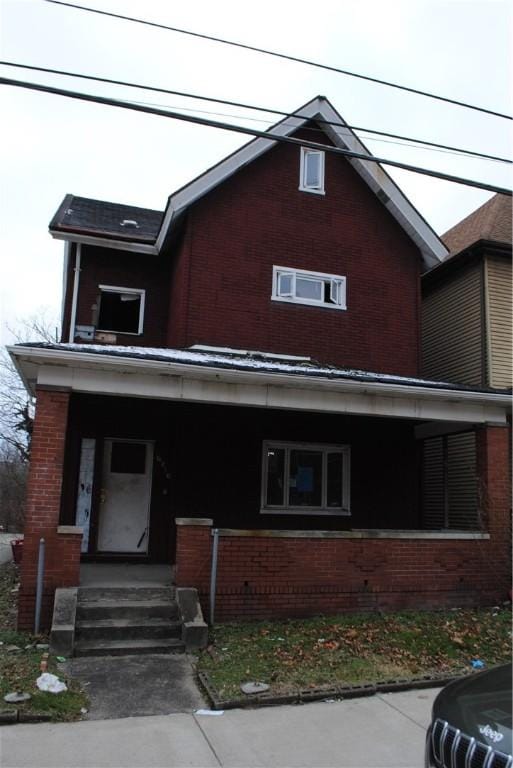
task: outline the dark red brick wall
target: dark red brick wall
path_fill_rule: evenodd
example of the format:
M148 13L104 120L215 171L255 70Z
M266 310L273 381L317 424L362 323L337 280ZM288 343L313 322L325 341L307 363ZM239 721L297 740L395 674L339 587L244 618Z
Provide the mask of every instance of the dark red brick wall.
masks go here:
M18 624L20 629L33 629L34 617L39 542L42 537L45 541L45 570L41 624L42 628L49 626L55 588L78 585L81 537L73 534L57 534L59 519L69 397L69 392L42 389L38 387L36 412L31 449L31 457L27 495L25 530L19 601Z
M508 582L498 578L494 566L494 554L497 544L484 540L451 540L307 538L270 538L258 536L221 537L219 543L216 600L216 620L254 619L334 613L355 610L416 608L421 609L474 605L489 605L505 599L508 594ZM187 550L177 550L177 567L191 552L205 567L197 573L192 567L183 569L191 579L187 585L198 587L204 609L208 610L209 576L206 565L209 561L211 544L202 530L201 551L193 548L192 540L197 535L192 526L182 533L178 543L187 542Z
M149 346L187 347L196 344L245 348L305 356L336 365L407 375L418 375L420 263L420 252L346 159L326 154L326 195L298 191L300 147L278 145L192 206L180 231L159 257L83 245L77 323L90 326L99 283L146 289L145 329L142 336L118 334L116 343ZM325 272L347 277L347 311L271 301L273 265ZM313 131L297 135L321 141L328 139ZM68 292L66 330L70 312L70 286Z
M308 356L339 365L409 375L418 373L420 256L417 248L345 159L326 154L326 195L298 191L300 148L281 144L242 170L196 204L189 214L190 266L185 339L170 331L169 346L182 341L187 346L196 343L254 349ZM347 276L347 311L271 301L273 264Z
M91 325L93 318L93 306L98 302L99 284L146 290L145 303L144 327L142 335L118 334L116 344L125 345L149 346L166 347L170 276L170 261L168 257L135 253L83 245L81 252L81 268L76 323L80 325Z
M187 346L187 329L190 276L190 252L191 242L190 229L176 242L173 249L171 271L171 279L169 299L169 310L167 336L167 345L176 348L181 348ZM205 308L198 308L199 311L205 311Z
M507 598L511 586L510 545L510 514L508 456L508 429L491 427L480 430L478 438L480 449L478 468L482 489L482 507L490 538L477 540L381 538L365 539L304 537L273 538L250 533L246 536L221 536L219 542L216 600L216 620L299 616L365 609L437 608L441 607L494 604ZM202 527L200 536L193 526L181 529L177 552L177 568L194 582L188 584L199 589L204 609L208 609L209 579L208 565L212 544ZM204 566L195 570L191 563L180 565L192 557Z
M489 427L476 429L476 452L479 498L478 502L484 528L489 530L496 544L494 549L493 562L498 581L503 584L506 580L511 585L511 553L512 531L511 496L511 427Z

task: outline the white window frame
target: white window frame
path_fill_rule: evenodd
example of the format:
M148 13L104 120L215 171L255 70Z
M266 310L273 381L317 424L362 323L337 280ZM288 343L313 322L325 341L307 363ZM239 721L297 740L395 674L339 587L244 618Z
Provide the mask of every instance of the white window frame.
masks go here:
M100 300L98 310L98 324L101 310L101 292L110 293L132 294L140 296L140 304L138 328L137 332L131 332L97 327L96 331L101 332L128 335L142 335L144 323L145 297L145 289L140 289L106 285L99 285L100 295Z
M295 515L336 516L350 516L350 446L321 443L307 443L264 440L262 450L261 514ZM285 478L284 501L288 498L290 470L290 450L307 450L318 451L323 454L322 469L322 505L318 507L309 507L303 506L295 507L287 505L267 505L267 480L268 470L267 453L270 448L285 449L284 478ZM328 453L340 453L342 462L342 507L327 507L327 457Z
M274 265L273 269L272 300L290 303L300 304L340 310L346 310L346 286L347 282L345 276L331 274L319 272L312 272L305 270ZM329 303L324 301L324 291L321 300L297 297L296 292L296 284L297 276L309 278L315 280L322 281L323 283L330 282L330 293L333 297L334 292L338 293L338 299L340 303ZM290 276L291 280L291 291L286 293L282 289L280 292L280 281L283 276Z
M321 195L325 195L325 151L312 149L305 147L301 147L300 158L300 169L299 190ZM320 180L318 185L307 184L307 157L310 155L319 157L319 172Z

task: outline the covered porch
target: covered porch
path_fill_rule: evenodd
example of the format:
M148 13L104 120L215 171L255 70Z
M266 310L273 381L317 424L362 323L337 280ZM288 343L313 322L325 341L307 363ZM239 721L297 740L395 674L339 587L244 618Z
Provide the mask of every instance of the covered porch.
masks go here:
M20 619L29 623L33 607L38 537L46 535L49 555L45 581L47 616L55 587L79 585L81 562L176 565L176 586L197 587L206 611L216 602L217 618L299 615L341 610L487 603L501 598L509 584L509 396L430 382L294 366L264 368L231 359L218 365L135 359L94 349L78 350L25 350L25 371L36 373L38 399L33 446Z

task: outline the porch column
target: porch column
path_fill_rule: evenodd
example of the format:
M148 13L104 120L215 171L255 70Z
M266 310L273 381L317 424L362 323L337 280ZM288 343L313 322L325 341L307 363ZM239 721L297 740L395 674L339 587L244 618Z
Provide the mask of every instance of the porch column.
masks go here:
M497 593L505 600L511 588L511 490L510 449L511 427L484 426L476 429L476 464L478 484L478 508L482 517L483 528L490 533L489 565Z
M209 591L212 543L212 537L211 533L213 521L207 518L175 518L177 535L176 542L175 582L177 587L192 587L197 589L203 610L206 611Z
M41 618L41 629L50 626L53 604L54 592L57 587L78 585L79 577L81 530L68 526L59 528L63 466L70 394L68 390L38 387L36 393L36 410L32 437L27 494L21 579L18 607L18 629L33 630L35 603L39 542L41 538L45 538L45 569Z

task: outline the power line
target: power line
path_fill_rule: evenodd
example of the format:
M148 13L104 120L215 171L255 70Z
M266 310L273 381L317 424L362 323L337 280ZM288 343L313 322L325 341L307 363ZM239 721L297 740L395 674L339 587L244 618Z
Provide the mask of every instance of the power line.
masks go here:
M39 84L0 77L0 84L62 96L78 100L112 106L187 122L239 133L266 139L272 143L286 143L308 148L316 149L349 158L359 159L371 162L390 166L432 177L509 196L513 195L511 190L493 185L435 171L404 163L327 145L307 140L296 139L289 136L282 136L255 129L179 113L131 103L119 100L72 91Z
M226 100L158 87L145 85L138 83L83 74L66 70L61 70L16 63L8 61L0 61L0 65L37 71L99 82L144 90L209 102L277 115L281 117L304 117L299 113L292 113L240 102ZM316 118L316 122L320 124L346 128L352 130L399 140L412 142L434 148L441 149L479 158L512 164L512 160L475 151L414 138L352 125L342 122L329 121L321 118ZM243 117L243 119L252 119Z
M513 120L512 116L475 105L399 84L328 65L247 44L225 39L138 18L83 6L61 0L43 0L46 2L101 15L141 24L223 44L299 63L337 73L361 79L437 100L509 120Z

